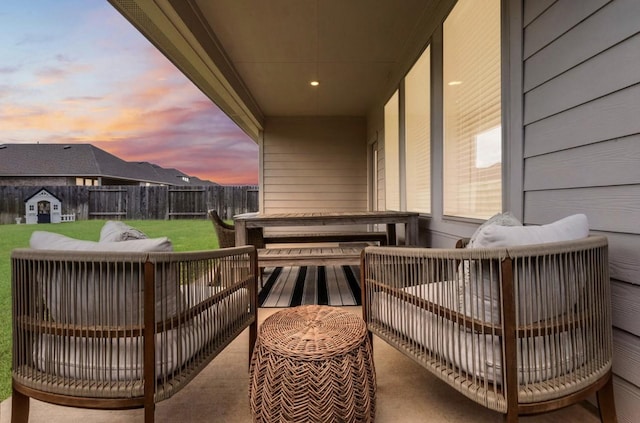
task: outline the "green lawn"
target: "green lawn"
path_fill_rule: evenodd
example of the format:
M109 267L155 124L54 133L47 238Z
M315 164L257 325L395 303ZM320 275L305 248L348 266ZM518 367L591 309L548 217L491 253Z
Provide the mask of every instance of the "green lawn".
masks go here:
M0 401L5 399L11 395L11 276L10 253L15 248L28 247L31 234L36 230L45 230L80 239L97 241L105 220L91 220L57 224L23 225L0 225L0 323L0 378ZM210 220L137 220L124 222L146 233L150 238L166 236L172 241L175 251L189 251L213 249L218 248L218 242Z

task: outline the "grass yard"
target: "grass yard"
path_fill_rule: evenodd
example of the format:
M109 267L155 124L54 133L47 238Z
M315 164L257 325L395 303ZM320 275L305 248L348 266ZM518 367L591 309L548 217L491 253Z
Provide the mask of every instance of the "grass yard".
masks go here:
M15 248L28 248L31 234L36 230L43 230L58 233L78 239L98 241L100 230L104 224L105 220L90 220L56 224L26 225L0 225L0 397L0 401L5 399L11 395L11 274L10 253ZM166 236L171 240L175 251L191 251L213 249L218 248L218 242L212 225L209 220L136 220L124 222L142 231L151 238Z

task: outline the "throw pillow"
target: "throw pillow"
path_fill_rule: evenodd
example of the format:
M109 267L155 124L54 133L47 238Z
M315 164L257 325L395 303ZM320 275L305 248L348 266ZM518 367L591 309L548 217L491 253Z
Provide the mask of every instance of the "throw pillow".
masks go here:
M486 321L495 322L499 321L499 312L493 305L498 304L493 298L498 298L498 293L495 286L488 284L482 293L479 286L470 283L472 277L475 279L480 261L474 260L465 260L459 264L461 274L459 296L461 310L466 310L467 314L475 318L482 319ZM522 224L510 211L496 214L479 226L471 237L469 242L466 248L479 248L477 238L488 226L507 226L511 227L522 226ZM485 268L480 272L484 274L484 279L487 281L491 279L491 275L496 273L495 269L492 271L486 267L490 265L494 266L498 263L484 263ZM482 301L478 300L480 296L484 299Z
M148 239L147 235L141 231L128 225L121 221L106 221L101 230L99 242L116 242L139 239Z
M517 246L574 240L587 237L589 233L587 218L584 214L576 214L546 225L514 226L488 225L479 230L473 248L505 248ZM464 262L460 295L460 305L466 313L473 317L496 323L500 322L500 310L499 263L495 262L470 260ZM538 310L525 298L519 298L518 310L520 322L532 323L563 312L566 307L566 293L554 283L555 279L554 274L560 271L551 265L530 261L519 265L514 271L514 276L523 284L529 273L534 272L544 286L529 287L531 292L539 289L554 293L555 303L547 310ZM522 286L523 292L527 292Z
M510 212L505 212L503 213L499 213L493 216L479 226L471 237L469 242L466 248L473 248L477 247L476 243L479 235L486 227L491 225L508 226L522 226L522 223Z
M113 326L134 324L140 321L144 308L144 281L142 274L141 262L128 255L119 260L92 263L83 261L78 255L78 261L66 267L56 265L56 272L43 272L40 276L44 301L55 321L63 323ZM36 231L31 235L30 243L31 249L68 251L119 252L172 252L172 244L167 237L102 243L75 239L51 232ZM180 294L178 284L178 268L171 266L159 266L156 281L156 319L174 315L179 309ZM75 299L70 297L70 293L75 293Z

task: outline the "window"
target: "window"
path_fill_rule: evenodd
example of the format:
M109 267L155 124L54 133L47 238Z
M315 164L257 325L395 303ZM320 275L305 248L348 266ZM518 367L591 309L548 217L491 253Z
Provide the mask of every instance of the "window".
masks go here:
M98 183L97 179L85 178L77 177L76 180L76 185L79 186L96 186L99 184Z
M444 174L443 211L445 215L485 219L502 210L501 145L501 107L500 0L459 0L443 25L443 57L444 145L443 170Z
M404 111L405 139L406 196L407 210L425 213L431 213L431 206L430 173L431 169L430 138L430 121L431 117L430 108L430 47L427 48L408 73L405 79Z
M400 210L400 178L399 125L399 94L397 90L385 105L384 110L384 134L385 191L385 202L387 210Z
M379 199L378 190L379 189L378 180L379 170L378 145L377 141L370 145L370 151L369 155L370 159L370 175L371 187L370 204L372 210L379 210L378 197Z

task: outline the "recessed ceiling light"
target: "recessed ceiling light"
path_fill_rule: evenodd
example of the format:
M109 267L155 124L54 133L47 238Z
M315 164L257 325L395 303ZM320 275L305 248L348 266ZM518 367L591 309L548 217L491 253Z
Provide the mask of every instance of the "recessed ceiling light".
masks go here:
M447 84L450 86L461 85L462 83L462 81L452 81Z
M314 80L310 82L310 85L315 87L316 86L320 85L319 84L319 81L315 80Z

